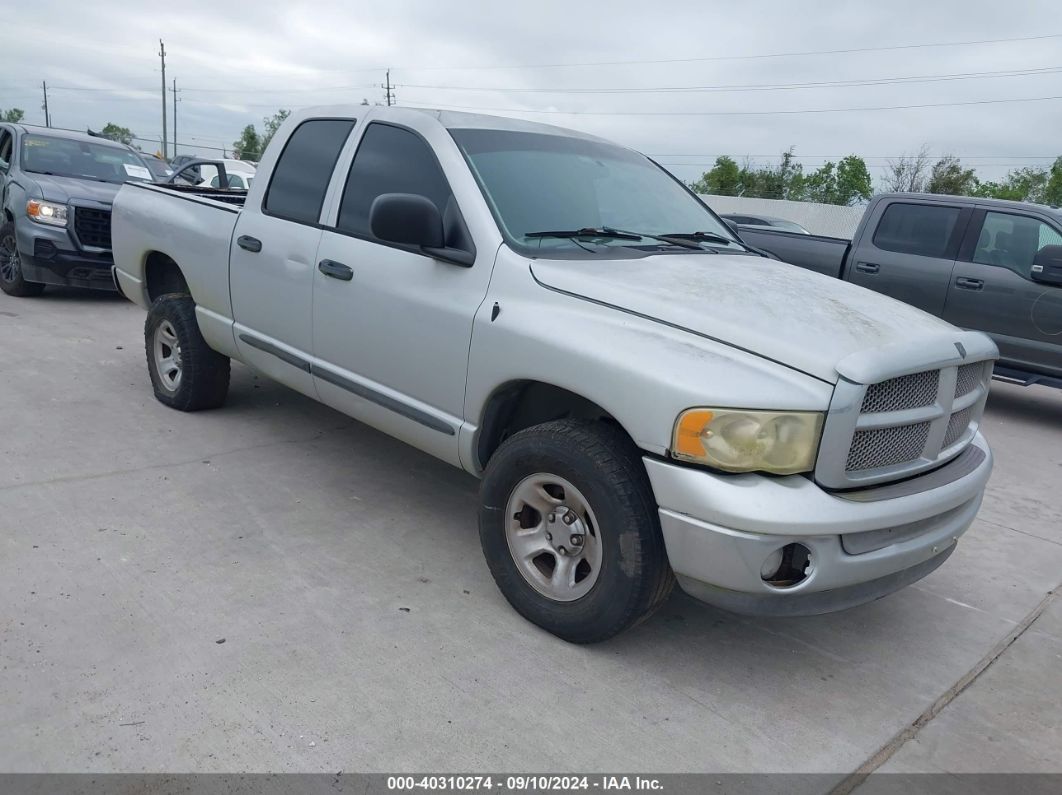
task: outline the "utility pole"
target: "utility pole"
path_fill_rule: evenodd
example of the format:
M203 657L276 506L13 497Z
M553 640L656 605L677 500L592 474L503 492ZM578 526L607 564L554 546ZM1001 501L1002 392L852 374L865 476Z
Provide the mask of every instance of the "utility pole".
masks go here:
M386 92L385 94L387 106L391 107L394 103L393 87L390 82L390 68L386 72L386 82L385 86Z
M43 103L42 108L44 112L46 125L45 126L50 128L50 116L48 104L48 98L46 81L42 81L43 97Z
M173 78L173 87L171 90L173 93L173 122L172 126L173 132L173 154L175 158L177 155L178 138L177 129L177 113L178 93L176 78Z
M165 74L165 50L163 41L160 38L160 52L162 72L161 85L162 83L162 155L166 156L168 152L167 129L166 77Z

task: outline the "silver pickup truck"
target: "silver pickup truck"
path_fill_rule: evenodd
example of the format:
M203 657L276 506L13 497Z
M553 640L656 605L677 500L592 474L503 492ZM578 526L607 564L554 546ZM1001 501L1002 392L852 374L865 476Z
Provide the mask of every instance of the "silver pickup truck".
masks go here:
M635 624L663 602L674 583L706 602L748 614L799 615L837 610L881 597L926 575L946 560L978 511L993 458L978 429L997 350L987 335L963 331L908 305L826 276L787 266L750 251L684 186L641 154L594 137L533 123L440 111L359 106L302 110L287 120L269 147L250 191L205 195L166 186L126 185L114 204L115 283L125 296L148 310L145 337L151 382L158 400L181 411L214 408L225 402L231 358L481 478L480 541L491 572L505 596L525 618L572 642L597 642Z

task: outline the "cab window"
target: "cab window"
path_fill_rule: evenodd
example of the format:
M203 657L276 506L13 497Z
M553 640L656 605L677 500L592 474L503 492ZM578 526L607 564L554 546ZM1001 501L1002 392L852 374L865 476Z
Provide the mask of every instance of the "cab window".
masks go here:
M1033 261L1039 251L1045 247L1062 245L1062 233L1041 220L1024 215L996 212L987 212L972 258L977 263L1008 268L1024 278L1029 278Z

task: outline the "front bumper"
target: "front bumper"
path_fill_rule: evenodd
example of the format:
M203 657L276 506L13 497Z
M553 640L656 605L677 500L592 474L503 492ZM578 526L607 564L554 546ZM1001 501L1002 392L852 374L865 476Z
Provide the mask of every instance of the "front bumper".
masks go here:
M16 224L16 237L20 253L24 278L28 281L53 285L105 290L115 290L111 274L113 256L109 250L81 248L74 241L71 234L66 228L46 226L27 221Z
M912 481L846 495L826 492L806 477L771 478L759 475L724 476L647 457L645 462L660 509L661 525L671 565L681 587L694 597L735 612L758 615L808 615L835 611L876 599L918 580L943 563L977 514L992 467L991 451L979 433L968 456ZM772 553L793 542L808 548L812 559L804 580L785 588L766 583L760 569Z

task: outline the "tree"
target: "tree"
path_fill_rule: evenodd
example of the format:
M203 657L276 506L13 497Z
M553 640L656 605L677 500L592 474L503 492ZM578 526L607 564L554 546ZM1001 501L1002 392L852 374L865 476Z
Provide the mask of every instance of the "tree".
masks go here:
M944 155L933 166L925 188L926 192L937 194L960 195L973 195L977 188L978 182L975 170L963 168L960 159L952 155Z
M260 138L253 124L249 124L243 130L239 139L233 143L232 147L234 151L234 158L239 159L259 160L264 147Z
M884 190L888 192L924 192L927 184L929 172L929 155L927 146L923 146L915 155L903 155L895 161L888 161L887 171L883 179Z
M840 161L837 168L837 184L832 203L846 206L861 202L869 201L873 193L871 176L864 160L855 154L847 156Z
M1044 168L1027 167L1009 172L1001 182L979 182L974 195L982 197L1002 199L1016 201L1030 201L1037 202L1042 200L1048 179L1048 173Z
M24 110L19 108L11 108L6 110L0 109L0 121L11 123L20 123L24 118Z
M291 111L286 109L280 109L271 117L263 118L264 132L261 138L261 146L260 153L264 151L274 136L281 125L290 115ZM252 159L260 159L260 156Z
M713 168L709 171L704 173L700 179L690 184L690 188L696 193L730 196L736 196L741 195L742 184L741 179L741 170L736 162L729 156L723 155L716 158Z
M1049 173L1043 195L1041 199L1042 202L1056 207L1062 206L1062 155L1054 161Z
M108 122L101 131L102 136L124 144L128 146L132 146L136 135L129 129L110 122Z

